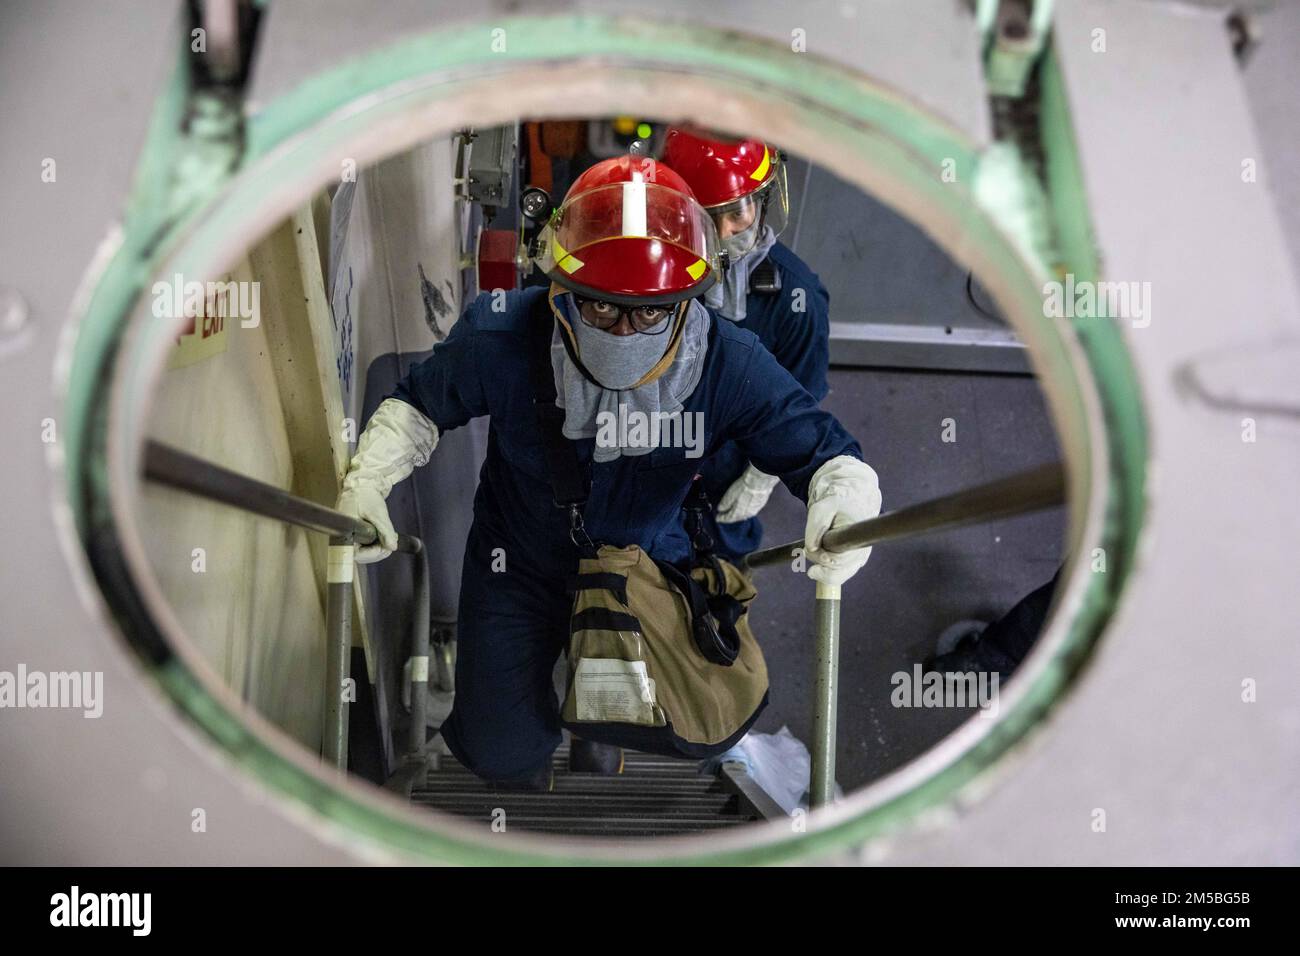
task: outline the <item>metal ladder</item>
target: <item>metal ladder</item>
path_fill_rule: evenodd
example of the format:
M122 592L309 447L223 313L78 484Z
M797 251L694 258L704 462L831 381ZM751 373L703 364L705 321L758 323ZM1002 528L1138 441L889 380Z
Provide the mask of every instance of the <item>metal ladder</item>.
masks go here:
M613 776L571 772L567 765L569 748L566 742L554 754L555 783L553 792L497 791L451 758L443 756L440 768L429 773L426 782L416 785L410 796L413 805L478 821L487 826L502 825L509 830L582 836L651 837L720 829L786 814L736 765L726 765L715 775L701 772L697 762L626 751L623 773Z

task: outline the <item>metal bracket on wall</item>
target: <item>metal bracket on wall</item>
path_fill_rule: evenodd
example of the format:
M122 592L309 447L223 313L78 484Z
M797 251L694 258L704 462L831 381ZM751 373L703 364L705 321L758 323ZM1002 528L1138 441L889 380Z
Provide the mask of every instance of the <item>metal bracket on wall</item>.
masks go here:
M469 148L467 176L467 195L470 200L486 206L498 208L505 206L512 179L515 162L517 127L512 125L488 127L472 131Z
M985 69L989 95L1018 98L1024 94L1028 78L1043 49L1050 28L1052 0L980 0L977 6L977 24L986 38Z

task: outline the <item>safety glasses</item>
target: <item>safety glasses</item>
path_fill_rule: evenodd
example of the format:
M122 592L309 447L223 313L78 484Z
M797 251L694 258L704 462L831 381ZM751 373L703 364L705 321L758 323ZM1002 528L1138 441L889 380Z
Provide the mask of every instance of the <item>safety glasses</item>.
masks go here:
M670 305L649 305L625 307L606 301L581 297L575 294L572 298L583 323L603 331L608 331L625 319L636 333L650 335L662 334L671 324L664 321L674 314L674 307Z

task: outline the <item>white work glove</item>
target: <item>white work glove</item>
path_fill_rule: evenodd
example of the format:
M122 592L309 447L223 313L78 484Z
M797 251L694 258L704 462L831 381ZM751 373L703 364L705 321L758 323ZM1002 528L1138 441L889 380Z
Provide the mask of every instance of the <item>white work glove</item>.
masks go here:
M829 530L877 516L880 512L881 500L877 476L871 467L851 456L839 456L824 463L813 476L809 485L807 520L805 534L805 554L810 564L808 576L823 585L837 587L847 581L867 562L871 547L836 553L820 550L822 536Z
M716 513L716 519L719 524L737 523L755 517L762 510L780 479L760 471L750 463L743 474L729 486L719 502Z
M375 527L378 537L376 544L358 547L355 556L357 563L369 563L387 558L397 547L397 534L390 520L385 500L394 485L404 479L417 467L426 464L440 437L436 426L410 404L391 398L385 400L374 413L360 437L348 471L344 478L336 510L367 521Z

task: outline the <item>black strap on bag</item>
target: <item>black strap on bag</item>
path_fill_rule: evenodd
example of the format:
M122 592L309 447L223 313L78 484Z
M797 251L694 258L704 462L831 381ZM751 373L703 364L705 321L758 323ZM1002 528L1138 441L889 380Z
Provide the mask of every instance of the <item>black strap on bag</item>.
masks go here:
M596 573L583 573L572 575L567 579L567 591L572 594L585 590L604 590L609 593L625 607L630 606L627 591L627 579L625 575L611 572L598 572Z
M703 657L711 663L731 667L739 653L739 641L738 634L734 642L729 640L713 625L708 604L708 595L702 586L688 573L678 566L657 559L655 563L668 583L684 597L688 607L693 641Z
M685 524L692 546L692 560L685 569L657 562L670 582L684 595L691 610L693 636L698 649L708 661L723 666L731 666L739 656L740 636L736 625L747 609L727 592L725 572L713 551L713 541L703 517L711 508L701 479L697 474L683 507L686 514ZM712 572L712 586L707 589L690 573L700 567Z
M550 362L550 344L554 322L546 296L539 296L529 323L529 364L535 418L544 443L544 454L555 505L568 511L570 520L570 537L584 557L594 557L597 548L585 529L584 507L588 497L588 484L574 446L562 433L565 412L555 405L556 395L553 369Z

